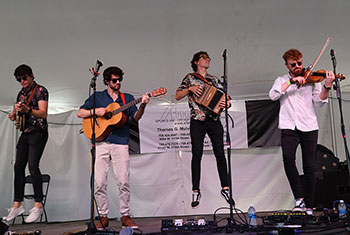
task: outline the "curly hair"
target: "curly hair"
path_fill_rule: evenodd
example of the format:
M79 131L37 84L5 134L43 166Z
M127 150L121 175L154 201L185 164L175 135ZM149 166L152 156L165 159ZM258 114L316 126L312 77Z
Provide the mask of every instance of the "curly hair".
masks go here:
M20 65L16 68L14 72L14 76L17 78L18 77L26 76L26 75L30 76L34 78L33 73L31 67L25 64L21 64L23 65Z
M292 59L297 60L303 57L303 55L299 50L295 49L290 49L286 51L283 55L284 56L282 56L286 64L288 59Z
M112 74L113 75L121 77L120 78L121 81L123 78L124 73L119 67L111 66L113 67L109 67L104 70L103 75L104 80L103 80L105 85L107 85L107 81L108 83L111 79Z
M208 56L209 57L208 53L204 51L200 51L194 54L192 59L191 62L191 66L194 72L198 71L197 70L197 64L196 66L195 62L199 61L201 55L203 55L203 54Z

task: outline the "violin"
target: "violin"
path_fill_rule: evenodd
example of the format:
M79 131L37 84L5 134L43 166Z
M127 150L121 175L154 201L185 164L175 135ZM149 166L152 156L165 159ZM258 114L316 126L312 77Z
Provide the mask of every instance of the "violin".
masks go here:
M305 78L305 84L310 83L315 83L322 82L326 77L326 70L322 70L312 71L314 67L325 50L329 43L332 39L331 37L328 37L323 47L316 58L314 62L306 69L304 68L302 73L303 74L299 75ZM341 74L339 74L335 75L335 78L338 79L342 80L345 79L345 76ZM296 83L299 89L301 85L297 81Z
M326 77L326 70L320 70L314 71L308 70L310 71L305 71L305 68L304 71L302 75L300 76L306 77L305 84L310 83L315 83L322 82ZM340 80L344 80L346 78L345 76L341 74L339 74L335 75L335 77Z

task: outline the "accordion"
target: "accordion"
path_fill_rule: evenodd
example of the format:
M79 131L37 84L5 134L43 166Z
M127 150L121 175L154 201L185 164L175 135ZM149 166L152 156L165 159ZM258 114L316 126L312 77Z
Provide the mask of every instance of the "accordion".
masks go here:
M224 92L216 88L215 86L211 85L204 85L203 90L202 96L201 97L197 97L195 98L195 102L205 107L210 110L216 114L220 114L220 113L223 109L224 108L220 108L219 105L220 101L225 99L225 95Z

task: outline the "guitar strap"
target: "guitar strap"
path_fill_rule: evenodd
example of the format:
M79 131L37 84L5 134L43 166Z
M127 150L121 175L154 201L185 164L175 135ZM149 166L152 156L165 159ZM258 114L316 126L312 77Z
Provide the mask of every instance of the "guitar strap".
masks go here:
M119 93L122 100L124 106L126 104L125 99L125 97L124 93L121 92Z
M30 103L30 102L33 97L34 93L36 90L38 86L38 84L36 84L36 85L32 91L30 96L29 97L29 98L26 103L28 106Z

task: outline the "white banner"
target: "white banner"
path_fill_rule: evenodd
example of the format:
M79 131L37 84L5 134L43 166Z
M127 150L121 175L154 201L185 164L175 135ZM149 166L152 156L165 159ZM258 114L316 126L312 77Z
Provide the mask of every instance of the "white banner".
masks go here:
M189 127L190 123L190 110L187 104L174 104L172 105L164 105L148 106L143 116L139 122L140 146L140 152L143 153L161 152L176 151L191 151L191 144ZM231 148L233 149L248 148L245 102L243 101L231 101L232 107L228 110L234 122L233 124L229 117L229 129L231 141ZM204 150L211 150L212 148L210 140L206 134L204 142ZM224 143L226 143L226 130L225 115L221 113L221 121L224 127Z

